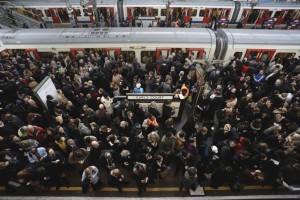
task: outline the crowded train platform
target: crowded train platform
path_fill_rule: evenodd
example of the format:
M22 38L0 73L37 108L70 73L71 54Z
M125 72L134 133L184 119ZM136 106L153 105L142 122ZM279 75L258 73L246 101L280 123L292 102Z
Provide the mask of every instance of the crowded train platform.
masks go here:
M297 193L300 177L299 153L300 149L300 124L299 86L300 81L299 66L299 58L280 57L262 62L256 62L255 57L250 60L234 57L227 66L211 65L206 68L203 85L196 91L198 83L194 64L186 63L186 55L181 52L175 52L166 57L162 56L157 60L153 60L149 56L144 70L134 59L132 65L127 64L127 58L120 56L116 60L104 51L88 51L83 54L78 52L74 60L62 53L54 54L50 61L32 59L23 50L14 50L13 55L1 57L0 62L1 93L0 160L1 185L3 194L10 195L47 194L70 189L70 196L75 191L80 195L99 195L115 191L122 197L125 191L130 191L137 196L147 196L157 189L168 186L170 191L177 191L176 196L187 196L198 190L204 196L203 189L217 191L227 186L229 191L237 193L257 185L268 188L275 193L287 188ZM169 93L181 96L184 108L183 113L174 118L175 110L170 101L159 102L151 101L145 108L142 104L123 97L130 92L137 95L151 93ZM48 76L56 87L57 97L47 94L45 106L34 94L34 89Z

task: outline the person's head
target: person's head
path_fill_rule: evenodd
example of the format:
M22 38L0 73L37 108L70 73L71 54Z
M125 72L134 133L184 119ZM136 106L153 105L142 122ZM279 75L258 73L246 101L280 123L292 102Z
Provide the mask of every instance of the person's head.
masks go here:
M116 176L120 176L121 175L121 171L118 169L113 169L112 172L112 174Z
M187 168L189 169L187 170L190 177L195 177L197 174L197 169L194 167L189 167L191 168Z
M209 132L208 131L207 127L202 127L200 131L201 134L205 135Z
M99 147L99 143L97 141L93 141L92 140L91 145L93 148L98 148Z
M48 151L48 155L50 156L54 156L55 155L55 151L51 148L49 148Z
M156 156L156 160L158 163L162 163L163 161L163 156L159 155Z

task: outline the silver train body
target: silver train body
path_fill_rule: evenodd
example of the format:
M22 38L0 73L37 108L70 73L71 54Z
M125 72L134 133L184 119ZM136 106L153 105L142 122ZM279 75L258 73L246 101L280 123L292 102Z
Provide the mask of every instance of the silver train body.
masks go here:
M276 25L285 24L289 21L297 21L300 17L300 5L292 2L276 2L260 3L251 10L251 5L249 2L239 1L188 0L172 0L169 5L170 21L175 22L180 19L187 23L202 23L206 24L212 21L214 17L222 21L227 21L230 23L236 23L241 22L245 24L261 24L266 20L272 19ZM46 21L56 23L68 23L70 16L75 17L79 23L93 23L94 19L91 5L83 8L80 4L80 0L50 0L46 1L36 0L11 0L10 3L4 3L3 5L12 9L18 9L25 14L38 19L38 16ZM153 0L149 1L131 0L97 0L97 11L104 16L106 21L114 20L119 27L119 23L127 19L143 20L145 22L150 20L154 23L157 19L164 21L166 18L167 0ZM24 8L30 12L24 12ZM35 15L30 14L35 13Z
M1 55L12 54L13 49L23 49L32 57L36 59L42 59L45 54L50 53L68 53L72 58L78 54L90 49L99 50L104 50L113 57L119 55L135 57L144 67L145 63L143 56L152 57L154 61L161 56L168 57L171 53L180 51L188 54L191 58L200 62L208 61L226 63L234 56L241 58L251 59L255 57L257 61L271 60L275 57L296 56L300 56L300 31L294 30L249 30L227 29L221 29L217 32L214 32L209 29L183 29L161 28L81 28L77 29L31 29L9 30L0 30L0 41L3 43L2 48Z

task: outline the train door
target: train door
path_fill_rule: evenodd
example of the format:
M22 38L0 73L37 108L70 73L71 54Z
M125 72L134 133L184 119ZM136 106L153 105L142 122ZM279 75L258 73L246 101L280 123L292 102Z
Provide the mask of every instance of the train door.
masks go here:
M256 56L256 61L261 61L263 62L271 59L273 56L276 50L274 49L248 49L245 55L245 58L247 58L247 60L253 60Z
M25 49L25 51L29 57L35 60L40 60L40 57L38 51L35 49Z
M269 19L269 10L267 10L263 9L259 11L257 19L255 24L262 24L264 21Z
M184 23L189 23L191 19L193 13L193 9L191 8L185 8L184 11L184 15L183 19Z
M194 59L203 59L203 48L189 48L188 51L190 56Z
M83 48L71 48L70 51L72 60L73 59L75 59L77 55L83 56L84 52L85 54L85 49Z
M56 8L49 8L49 11L51 16L53 20L53 23L61 23L61 20L59 16L58 12Z
M158 59L162 56L165 58L167 58L170 53L171 53L171 48L157 48L156 51L156 58Z
M118 57L121 53L121 49L119 48L106 48L105 50L109 56L115 60L117 60Z
M207 23L206 24L210 23L211 19L212 9L208 8L206 8L204 12L204 14L203 23Z

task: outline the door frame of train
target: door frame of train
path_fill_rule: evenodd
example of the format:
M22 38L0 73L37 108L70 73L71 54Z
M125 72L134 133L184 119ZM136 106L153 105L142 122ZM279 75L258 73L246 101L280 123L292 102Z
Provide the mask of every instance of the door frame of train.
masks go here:
M53 23L61 23L61 18L60 20L59 14L57 8L51 8L47 9L50 11L50 14L53 20Z
M110 52L112 51L118 55L116 56L120 56L121 52L121 48L105 48L105 50L107 53L107 54L111 56ZM114 58L115 60L115 55Z
M159 59L162 52L163 51L165 50L169 52L167 52L167 57L170 53L171 52L171 48L156 48L156 59Z
M36 60L40 60L40 57L38 52L37 49L24 49L27 54L32 58ZM33 57L31 53L31 51L33 53Z
M202 48L189 48L188 50L189 54L193 55L193 51L199 51L199 56L196 58L193 59L203 59L203 55L204 49Z
M244 58L248 58L248 56L249 56L251 52L258 52L257 57L256 55L256 60L257 62L261 60L261 56L262 56L264 52L270 52L270 54L268 56L268 60L270 60L274 55L276 51L276 49L247 49L246 54L245 52Z

